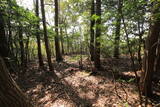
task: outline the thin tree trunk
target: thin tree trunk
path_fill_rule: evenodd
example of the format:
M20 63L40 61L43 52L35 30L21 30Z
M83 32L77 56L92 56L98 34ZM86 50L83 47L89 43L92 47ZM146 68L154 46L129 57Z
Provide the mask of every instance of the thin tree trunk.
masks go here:
M25 63L26 67L28 62L29 62L29 57L28 59L29 53L29 46L30 40L30 36L27 36L26 46L25 44L26 48L25 46Z
M20 66L20 64L18 56L18 49L19 51L18 45L16 41L14 41L15 49L14 54L15 52L16 61L18 66Z
M62 54L64 54L64 44L63 35L63 31L61 26L60 31L61 37L60 35L61 39L61 48L62 46L61 50L62 48Z
M59 34L58 29L59 25L58 27L59 20L57 19L59 19L58 14L59 13L58 10L58 0L55 0L55 30L56 34L55 39L55 43L56 57L56 61L61 62L63 59L60 51L59 38Z
M94 0L92 0L91 9L91 20L90 24L91 22L90 28L91 26L90 31L90 49L91 61L94 61L94 42L95 36L94 33L95 35L94 29L95 28L93 28L95 24L95 20L93 19L92 18L92 17L95 13L95 5Z
M99 16L99 17L96 22L96 28L95 43L95 56L94 63L96 68L99 69L100 69L101 65L100 58L100 43L101 29L101 0L96 0L96 15Z
M67 46L68 53L69 55L70 51L69 39L67 31L67 26L65 24L65 32L67 40Z
M13 48L12 37L11 24L11 1L9 0L7 0L8 6L9 7L8 12L9 13L8 16L8 37L9 35L8 40L8 47L10 54L13 54Z
M42 67L44 66L42 54L41 47L41 41L39 31L40 31L39 20L38 20L36 25L37 33L36 31L37 44L38 52L39 66ZM35 12L37 17L39 18L39 0L36 0L36 10L35 8L36 11Z
M8 51L9 53L8 48L8 47L7 44L8 46L5 33L4 25L5 27L3 18L2 13L0 10L0 55L4 58L8 57Z
M9 35L8 42L8 48L11 54L13 54L13 48L12 37L12 33L11 28L10 17L8 20L8 37Z
M64 55L64 45L63 34L63 30L62 26L60 26L60 35L61 49L62 55ZM60 14L59 17L60 20L59 23L61 25L63 24L63 18L60 17ZM58 2L59 15L60 13L61 15L60 8L60 0L58 0L59 4Z
M49 43L47 32L46 20L45 15L44 2L44 0L41 0L41 6L42 18L43 24L44 34L44 38L46 51L48 63L50 71L53 71L53 68L51 58L51 52L50 48Z
M122 9L122 1L120 0L118 2L118 8L117 17L116 26L115 39L115 43L114 52L114 56L115 58L119 58L119 46L120 36L121 22L121 14L120 16Z
M21 55L20 53L21 57L19 58L21 58L21 62L22 70L25 66L25 53L24 48L23 35L23 31L20 23L18 28L19 32L19 41L20 51Z
M139 35L138 33L139 39L138 51L138 55L139 69L143 68L142 67L142 63L141 52L142 45L141 47L143 41L142 37L144 33L143 28L143 21L142 23L142 27L140 27L140 23L141 24L139 20L138 21L138 27Z
M132 51L131 47L132 49L129 38L129 33L127 32L127 28L125 23L123 13L121 12L122 21L123 23L124 29L126 36L127 42L126 40L127 43L128 51L130 55L130 59L132 64L132 68L134 72L136 79L136 83L138 90L139 95L140 105L142 104L142 98L141 94L140 85L138 81L138 75L135 67L134 56L132 52Z

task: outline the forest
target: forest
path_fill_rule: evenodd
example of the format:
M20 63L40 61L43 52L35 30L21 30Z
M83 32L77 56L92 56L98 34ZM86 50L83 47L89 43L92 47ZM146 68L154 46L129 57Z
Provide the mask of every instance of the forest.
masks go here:
M0 0L0 107L160 107L160 0Z

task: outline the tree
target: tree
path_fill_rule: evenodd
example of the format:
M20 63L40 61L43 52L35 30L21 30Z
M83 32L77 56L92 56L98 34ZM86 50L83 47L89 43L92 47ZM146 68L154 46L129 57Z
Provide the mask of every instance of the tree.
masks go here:
M152 21L150 25L149 35L148 36L146 44L145 54L143 66L144 73L143 74L141 77L142 91L146 96L152 96L153 92L152 83L153 75L156 73L158 65L158 60L160 59L157 59L160 53L159 50L159 39L160 29L159 31L160 27L160 18L158 17L160 13L160 8L159 10L160 3L159 1L155 1L153 4Z
M122 1L120 0L118 0L118 9L117 14L116 25L115 38L115 42L114 46L115 44L114 51L114 56L115 58L119 58L119 46L120 36L121 22L121 14L120 16L122 9Z
M8 24L7 22L8 28L8 48L11 54L13 54L13 48L12 41L12 37L11 24L11 1L9 0L7 0L8 8L9 8L8 11Z
M63 10L61 10L61 4L60 6L61 1L59 0L58 0L59 4L58 2L59 6L59 18L60 32L60 36L61 48L61 52L63 56L65 52L64 51L64 30L63 32L64 28L63 24L65 23L65 19L62 13L63 13Z
M96 14L98 17L98 19L96 21L96 27L95 42L95 56L94 63L96 68L99 69L101 67L100 60L100 42L101 28L101 0L96 0Z
M0 37L1 35L0 42L0 85L1 83L0 88L0 106L5 107L33 107L33 106L28 100L17 85L14 81L9 73L7 68L3 60L4 59L8 56L7 52L8 54L6 43L6 38L4 26L4 23L2 11L0 9Z
M33 107L33 106L23 93L12 78L8 71L2 58L1 56L0 59L0 85L1 83L0 88L0 106L3 107Z
M61 41L61 46L62 54L64 54L64 43L63 34L63 30L61 26L60 31L61 37L60 35L61 39L60 37Z
M24 48L23 35L23 31L21 26L22 26L20 22L18 27L19 35L19 42L21 55L21 65L23 69L26 65L25 62L25 53Z
M8 50L7 39L5 38L7 38L5 34L5 31L4 26L5 28L3 16L2 14L3 14L1 10L0 11L0 55L4 58L8 57L9 52L8 54L9 51Z
M40 31L39 20L40 19L38 19L36 25L36 36L37 40L38 52L39 66L42 67L44 65L43 60L41 49L41 41L39 31ZM36 7L35 11L37 18L39 18L39 0L36 0Z
M95 20L94 20L93 16L95 13L95 5L94 0L92 0L91 3L91 15L90 28L90 49L91 61L94 61L94 38L95 40L94 36L95 36L94 28L93 28L95 24Z
M44 0L41 0L41 6L42 18L43 26L44 34L44 38L46 51L48 63L50 71L53 71L53 68L51 58L51 53L49 43L47 32L46 20L45 15L44 2Z
M59 20L58 14L59 14L58 10L59 12L58 5L58 0L55 0L55 33L56 31L55 39L55 43L56 57L56 61L60 62L61 61L63 60L60 50L59 37L59 31L58 29L59 25L58 27L59 22L58 18ZM61 34L61 36L62 36L62 35Z

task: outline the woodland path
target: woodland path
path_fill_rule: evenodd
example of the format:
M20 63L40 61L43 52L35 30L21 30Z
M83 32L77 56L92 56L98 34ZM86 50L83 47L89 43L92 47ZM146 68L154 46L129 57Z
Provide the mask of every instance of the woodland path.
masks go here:
M134 75L132 72L128 72L131 70L130 64L128 59L121 59L117 60L112 58L105 59L104 58L102 62L103 64L104 70L99 72L97 75L90 75L89 68L89 63L86 57L83 61L84 67L86 69L87 67L87 70L82 70L79 69L79 64L77 60L76 56L68 57L67 55L64 62L58 64L56 63L54 64L56 73L61 80L61 83L56 83L52 75L52 72L45 70L40 69L38 70L37 64L34 62L29 65L30 66L26 73L18 79L17 80L18 83L26 94L30 97L37 106L38 107L129 107L133 107L137 106L138 99L137 88L136 89L133 77L134 79ZM123 76L119 77L118 73L116 72L122 72Z

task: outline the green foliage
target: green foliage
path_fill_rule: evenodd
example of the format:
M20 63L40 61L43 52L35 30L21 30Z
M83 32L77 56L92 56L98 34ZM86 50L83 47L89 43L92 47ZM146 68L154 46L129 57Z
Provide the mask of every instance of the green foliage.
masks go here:
M99 16L95 14L93 16L92 14L91 20L93 20L98 21L96 20L100 19L100 16Z
M118 13L118 1L104 0L102 0L102 15L101 17L97 15L95 14L91 16L91 1L89 0L60 0L59 21L59 26L62 30L62 36L59 32L60 37L61 35L63 40L64 48L68 51L70 51L67 48L69 43L69 48L73 48L73 49L69 49L73 52L75 47L79 48L81 44L82 46L83 44L84 48L89 47L90 37L90 21L93 20L97 21L101 18L101 20L102 24L93 26L94 31L97 28L101 29L101 34L100 38L97 38L97 41L101 43L101 55L104 57L109 57L113 56L114 51L115 39L116 27L117 23L117 19L121 17L121 13ZM130 40L129 41L131 45L133 54L136 54L137 50L138 50L139 40L138 36L134 35L135 33L139 33L139 27L138 29L137 23L139 22L140 23L142 28L140 30L144 30L148 28L148 24L149 14L151 14L147 11L151 8L150 5L151 3L156 1L157 2L159 0L151 0L150 2L146 2L146 0L132 0L132 2L129 0L123 0L122 12L126 26L128 35ZM37 31L40 32L40 35L44 35L42 30L37 30L35 26L36 26L37 20L41 22L41 18L36 17L34 12L26 9L23 7L18 5L16 1L17 0L11 0L9 4L6 0L0 0L0 10L3 10L3 12L5 19L6 24L10 17L11 23L12 31L16 31L14 33L18 34L18 28L19 26L23 28L24 36L25 39L28 36L33 39L36 40L36 36L35 35ZM128 54L128 48L126 40L126 35L124 30L124 26L121 19L121 23L118 23L121 25L120 32L120 42L119 40L120 46L119 44L120 50L120 54ZM50 23L48 25L48 36L51 41L55 40L54 39L55 33L54 28L55 30L54 24ZM46 14L50 14L54 12L54 8L51 6L46 5L47 9L46 10ZM156 14L155 13L155 17L160 18L160 13ZM47 0L44 2L48 3L52 3L52 0ZM14 38L15 41L18 40L17 34ZM47 20L48 22L48 18L47 16ZM144 24L142 27L142 23ZM50 22L54 22L54 19L53 21ZM42 23L39 24L42 25ZM48 17L51 18L53 17ZM81 31L80 29L81 26ZM96 30L95 33L96 35Z
M126 83L126 80L120 78L116 81L119 82Z
M125 104L124 102L124 107L129 107L129 105L127 101Z
M135 78L132 78L128 80L128 83L134 82L135 80Z

